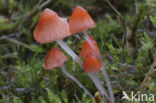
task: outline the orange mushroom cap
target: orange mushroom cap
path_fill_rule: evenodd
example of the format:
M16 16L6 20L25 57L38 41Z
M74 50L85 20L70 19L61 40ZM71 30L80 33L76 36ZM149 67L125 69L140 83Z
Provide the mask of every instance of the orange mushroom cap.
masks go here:
M84 58L89 54L93 54L93 53L98 56L100 57L101 56L99 48L96 42L91 35L90 38L92 42L92 43L94 46L96 50L92 49L92 48L88 42L86 41L84 42L80 53L80 57Z
M80 6L77 6L74 10L70 18L69 19L69 28L70 26L71 33L75 33L87 30L87 29L95 27L95 24L91 17L85 9Z
M48 43L59 40L66 37L70 35L69 25L66 18L62 18L57 15L57 13L47 8L47 9L44 10L41 15L40 18L39 22L34 31L33 35L35 40L40 43Z
M54 68L55 67L60 67L65 63L63 62L67 61L67 57L59 50L57 48L53 47L46 56L44 66L45 69L50 70Z
M85 58L84 63L84 72L89 73L97 72L101 70L102 66L102 64L98 57L96 55L92 54L88 54Z

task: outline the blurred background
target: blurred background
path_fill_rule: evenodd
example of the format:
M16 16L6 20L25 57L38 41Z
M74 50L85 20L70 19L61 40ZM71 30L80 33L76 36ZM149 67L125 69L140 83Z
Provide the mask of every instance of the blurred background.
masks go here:
M111 80L116 99L116 103L130 103L126 101L121 101L122 93L124 89L127 93L141 91L141 93L154 94L156 93L156 30L156 0L0 0L0 103L92 103L92 101L89 97L85 95L83 90L78 87L72 80L68 78L61 72L60 67L49 71L44 70L43 66L44 59L46 54L53 46L57 47L61 50L68 56L68 60L65 64L69 72L79 79L84 86L94 95L97 91L97 89L88 77L78 65L73 61L71 57L64 52L55 42L47 44L38 44L33 38L33 31L39 20L40 14L45 8L49 8L57 12L60 16L68 18L72 13L73 9L78 5L84 7L89 13L95 22L97 26L87 32L94 37L97 42L101 52L103 61L104 62ZM79 37L75 35L65 38L64 41L79 55L84 40L81 33L79 33ZM106 84L100 73L103 86L106 87ZM96 95L97 101L94 103L100 103L100 98ZM153 102L146 102L149 103L155 103Z

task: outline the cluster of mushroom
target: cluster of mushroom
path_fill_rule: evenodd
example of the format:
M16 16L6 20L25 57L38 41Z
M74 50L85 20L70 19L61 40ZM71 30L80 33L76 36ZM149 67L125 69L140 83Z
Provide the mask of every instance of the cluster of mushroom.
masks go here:
M57 13L52 10L48 9L45 9L41 14L39 22L34 31L33 35L35 40L40 43L50 43L54 41L56 41L60 47L62 47L73 59L75 61L79 64L81 68L84 68L84 72L88 74L88 75L94 83L97 88L103 97L104 95L110 103L114 103L114 96L109 78L107 73L102 62L101 55L99 48L96 42L93 38L92 36L88 36L87 31L89 29L95 27L95 23L94 22L88 13L85 9L79 6L77 6L74 10L70 18L69 19L69 24L66 18L64 18L60 17ZM64 65L64 64L67 60L67 57L60 50L55 47L54 46L46 56L44 65L44 69L51 70L56 67L60 67L61 68L63 73L77 83L80 87L84 89L85 93L88 94L93 100L93 97L91 93L72 75L67 71ZM79 56L64 43L62 39L79 32L83 32L84 33L84 37L86 40L83 44L83 46ZM98 73L101 70L104 75L107 85L109 91L109 95L101 83ZM84 58L84 61L82 62L81 58Z

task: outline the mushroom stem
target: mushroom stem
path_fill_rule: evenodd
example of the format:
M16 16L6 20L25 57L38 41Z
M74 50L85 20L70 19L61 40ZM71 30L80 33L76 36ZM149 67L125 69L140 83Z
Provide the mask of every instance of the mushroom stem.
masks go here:
M102 72L104 77L106 81L109 92L112 103L116 102L115 101L114 95L111 84L110 80L105 67L104 66L103 64L102 68Z
M79 67L83 67L83 64L81 60L75 52L72 52L74 51L70 49L63 41L64 40L57 40L57 42L70 56L81 66Z
M91 79L95 85L98 89L102 96L105 96L108 100L110 103L110 98L105 89L102 85L100 80L99 77L98 73L87 73L88 75Z
M74 81L74 82L78 84L79 87L83 89L85 93L93 99L93 97L91 93L81 84L78 80L67 71L64 65L61 67L62 72L68 77Z

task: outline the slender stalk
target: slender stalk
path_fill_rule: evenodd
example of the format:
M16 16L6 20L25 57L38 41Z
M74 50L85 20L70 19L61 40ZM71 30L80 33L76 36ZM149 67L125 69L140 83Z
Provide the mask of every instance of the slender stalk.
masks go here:
M112 103L116 102L115 101L114 94L112 88L111 83L109 79L109 77L105 68L103 64L102 68L102 72L104 76L105 80L106 81L109 92Z
M69 55L82 67L83 67L83 63L82 62L78 55L74 52L72 51L74 50L70 50L72 49L68 47L63 41L64 40L58 40L57 42Z
M106 1L109 5L115 12L117 15L121 16L121 14L112 4L109 0L106 0Z
M95 85L98 89L102 96L105 96L108 100L110 103L110 98L106 91L102 85L100 79L99 80L99 75L96 73L87 73L88 75L91 79Z
M91 93L81 84L78 80L67 71L64 65L61 67L63 73L68 77L74 81L74 82L78 84L79 87L83 89L85 93L91 97L93 100L93 97Z

